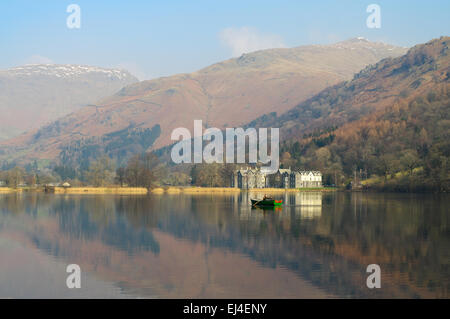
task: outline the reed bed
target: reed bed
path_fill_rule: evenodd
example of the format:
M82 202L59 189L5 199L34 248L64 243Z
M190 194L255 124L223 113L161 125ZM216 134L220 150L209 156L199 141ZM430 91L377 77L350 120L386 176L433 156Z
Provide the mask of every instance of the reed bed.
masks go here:
M22 189L18 188L19 189L4 187L0 187L0 193L9 193L18 192L22 192Z
M54 193L59 194L106 194L129 195L144 195L148 193L148 191L146 188L132 187L75 187L71 188L55 187L54 189Z

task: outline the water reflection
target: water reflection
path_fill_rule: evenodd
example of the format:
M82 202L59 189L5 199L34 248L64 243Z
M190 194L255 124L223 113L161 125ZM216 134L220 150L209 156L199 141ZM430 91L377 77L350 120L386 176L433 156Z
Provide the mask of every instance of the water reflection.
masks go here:
M251 209L250 199L259 195L243 192L238 194L208 195L87 196L36 194L16 194L0 195L0 243L5 247L13 247L18 243L29 251L38 252L63 264L77 263L95 280L111 284L122 294L145 297L251 297L294 298L321 297L420 297L425 298L448 297L449 284L449 216L447 210L449 199L447 195L427 195L340 193L285 193L273 195L284 199L285 206L280 210ZM3 260L10 260L7 264L0 262L0 288L9 277L19 278L24 265L14 259L15 248L1 250ZM380 264L382 271L382 289L370 290L365 287L366 266L372 263ZM43 289L50 289L49 296L57 296L66 288L62 285L50 285L33 277ZM111 296L112 287L100 283L96 289L92 286L83 292L88 296L91 290L105 291L104 296ZM0 289L0 297L9 297L8 290ZM36 292L32 289L22 294L32 298ZM15 285L19 286L26 284L19 280Z

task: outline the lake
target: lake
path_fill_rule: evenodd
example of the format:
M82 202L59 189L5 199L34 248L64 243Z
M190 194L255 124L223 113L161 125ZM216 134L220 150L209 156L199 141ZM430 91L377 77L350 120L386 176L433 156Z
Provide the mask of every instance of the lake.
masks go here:
M250 199L262 196L242 192L235 194L217 194L205 195L169 194L141 196L87 195L61 195L37 193L0 194L0 298L437 298L449 298L450 278L450 196L445 194L391 194L334 192L329 193L311 192L278 194L273 196L285 200L285 206L278 210L251 209ZM81 269L81 289L69 289L66 285L68 264L78 264ZM369 264L378 264L381 270L381 288L369 289L366 284Z

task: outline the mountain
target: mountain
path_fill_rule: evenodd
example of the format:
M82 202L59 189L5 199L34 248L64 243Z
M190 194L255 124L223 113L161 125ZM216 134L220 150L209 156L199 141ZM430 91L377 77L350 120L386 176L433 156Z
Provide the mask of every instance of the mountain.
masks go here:
M409 101L428 92L439 85L448 83L450 74L450 64L448 48L450 37L442 37L424 44L418 45L410 49L406 55L395 58L387 58L373 65L369 66L357 73L351 81L346 81L330 87L311 98L299 104L284 114L278 116L273 113L265 115L251 122L246 126L272 127L277 124L281 129L284 138L298 138L306 134L333 127L361 119L366 115L382 110L400 100Z
M406 55L396 58L388 58L359 72L351 81L344 82L326 89L282 115L268 114L252 122L247 126L266 127L281 127L280 135L284 141L281 148L283 165L320 170L325 173L325 182L329 184L343 184L355 179L363 180L368 185L386 190L419 191L427 190L442 191L450 191L450 53L449 49L450 37L443 37L411 48Z
M29 130L36 129L97 100L115 93L123 87L139 80L126 71L79 65L48 65L27 65L0 71L0 118L0 140L10 138Z
M179 127L192 128L194 119L202 119L205 127L235 127L245 124L263 114L275 111L281 114L329 86L352 78L355 73L367 66L387 57L395 57L405 53L406 49L380 43L372 43L362 38L358 38L330 45L320 45L304 46L288 49L273 49L259 51L218 63L190 74L181 74L137 83L126 87L114 95L62 118L36 131L32 131L18 138L0 143L0 160L59 160L79 163L80 159L92 158L105 152L109 155L124 158L133 153L161 147L171 143L170 136L173 129Z

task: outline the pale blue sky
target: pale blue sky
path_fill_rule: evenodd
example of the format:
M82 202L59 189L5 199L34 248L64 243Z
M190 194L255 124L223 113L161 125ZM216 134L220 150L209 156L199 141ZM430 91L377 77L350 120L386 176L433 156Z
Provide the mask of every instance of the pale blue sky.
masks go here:
M194 71L208 65L231 57L242 51L275 46L291 47L315 43L330 43L358 36L402 46L411 46L450 33L450 0L419 1L409 0L363 1L359 0L287 1L242 0L160 1L129 0L125 1L81 0L1 0L0 5L0 69L27 63L43 62L83 64L107 67L125 67L141 78L146 78ZM372 3L380 4L382 24L380 29L369 29L366 25L366 7ZM71 2L81 6L81 29L68 29L66 25L66 8Z

